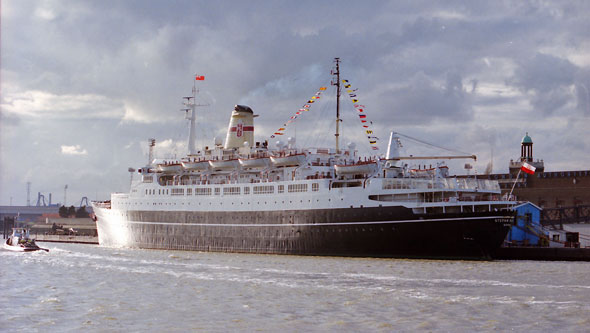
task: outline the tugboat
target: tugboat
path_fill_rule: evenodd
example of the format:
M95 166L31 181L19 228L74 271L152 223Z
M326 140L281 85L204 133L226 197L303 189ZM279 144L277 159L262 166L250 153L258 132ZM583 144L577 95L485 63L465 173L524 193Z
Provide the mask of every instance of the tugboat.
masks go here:
M17 252L29 252L41 250L48 252L50 250L40 247L36 244L34 239L30 238L30 229L22 228L13 228L12 234L6 241L3 245L4 249Z

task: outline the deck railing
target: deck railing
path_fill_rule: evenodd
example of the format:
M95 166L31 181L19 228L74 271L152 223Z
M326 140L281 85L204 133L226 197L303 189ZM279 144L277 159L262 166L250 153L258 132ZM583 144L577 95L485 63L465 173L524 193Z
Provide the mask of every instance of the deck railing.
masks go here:
M497 181L482 179L460 178L436 178L426 179L404 178L391 178L387 179L383 179L382 189L418 189L422 190L424 189L447 190L469 190L492 191L500 191L500 187Z

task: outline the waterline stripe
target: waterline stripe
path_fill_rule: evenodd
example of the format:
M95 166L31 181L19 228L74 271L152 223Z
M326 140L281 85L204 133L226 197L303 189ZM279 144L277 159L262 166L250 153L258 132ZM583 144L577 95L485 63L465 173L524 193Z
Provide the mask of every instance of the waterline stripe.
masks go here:
M475 217L453 218L429 219L404 220L388 221L351 222L325 223L319 223L279 224L223 224L201 223L189 223L167 222L155 222L133 221L128 221L128 223L133 224L158 225L196 226L219 227L286 227L309 226L344 226L367 225L394 224L405 223L411 223L415 222L419 223L430 222L440 222L451 221L472 220L495 219L501 218L502 219L513 219L513 216L488 216L484 217Z

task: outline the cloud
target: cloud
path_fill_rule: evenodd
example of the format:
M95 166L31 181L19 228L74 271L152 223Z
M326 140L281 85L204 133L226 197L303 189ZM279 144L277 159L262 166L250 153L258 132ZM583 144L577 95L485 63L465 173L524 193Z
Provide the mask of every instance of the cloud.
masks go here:
M1 108L6 113L20 116L50 118L120 118L123 113L122 104L118 101L104 96L92 94L55 94L45 91L34 90L16 91L13 89L7 89L2 98Z
M496 171L507 169L501 163L514 157L526 130L534 137L536 157L545 159L548 170L570 166L588 168L590 139L586 125L590 116L590 4L585 2L455 2L375 1L369 6L359 1L343 0L338 7L330 3L281 1L272 4L262 1L236 1L212 2L203 0L166 2L150 0L65 2L47 1L2 1L2 84L0 128L1 203L5 203L6 194L24 197L20 162L29 161L33 183L46 189L70 184L73 196L76 188L64 170L84 170L79 194L102 196L128 185L126 168L147 162L147 138L157 138L156 157L181 157L186 151L186 123L181 112L181 97L190 95L195 72L205 76L207 80L197 83L199 102L210 106L197 109L197 147L211 145L214 136L224 137L230 112L235 104L249 104L260 117L256 118L256 141L263 141L282 124L321 86L329 86L320 104L299 120L288 135L297 135L299 145L334 145L334 103L330 72L334 57L340 57L342 78L352 82L381 141L386 141L390 128L434 143L487 156L493 141ZM361 151L366 142L348 98L341 99L342 144L354 140ZM74 160L54 151L62 142L73 142L62 154L92 152Z
M531 58L518 61L518 65L513 76L507 80L507 83L520 89L527 94L532 106L543 114L547 115L559 111L560 108L567 106L570 102L575 101L575 97L573 88L575 83L575 74L579 69L569 61L555 56L538 53Z
M380 108L390 110L398 122L410 124L427 123L443 120L458 120L462 122L469 121L472 116L470 95L463 85L461 76L455 72L447 72L444 82L440 82L435 78L429 76L423 72L418 72L406 83L397 87L387 87L381 90L378 96L372 99L380 102Z
M76 145L70 146L66 145L62 145L61 148L61 153L65 155L88 155L88 153L86 149L82 149L80 145Z

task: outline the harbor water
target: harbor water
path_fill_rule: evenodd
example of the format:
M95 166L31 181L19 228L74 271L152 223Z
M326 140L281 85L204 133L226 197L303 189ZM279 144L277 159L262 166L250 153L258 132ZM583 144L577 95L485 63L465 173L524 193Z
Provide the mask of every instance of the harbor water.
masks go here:
M383 331L527 331L533 329L543 331L588 331L590 327L590 263L580 262L492 261L445 261L262 255L121 249L79 244L39 243L51 252L19 253L0 250L0 332L59 332L88 331L92 332L199 331L213 332L236 331L300 332Z

